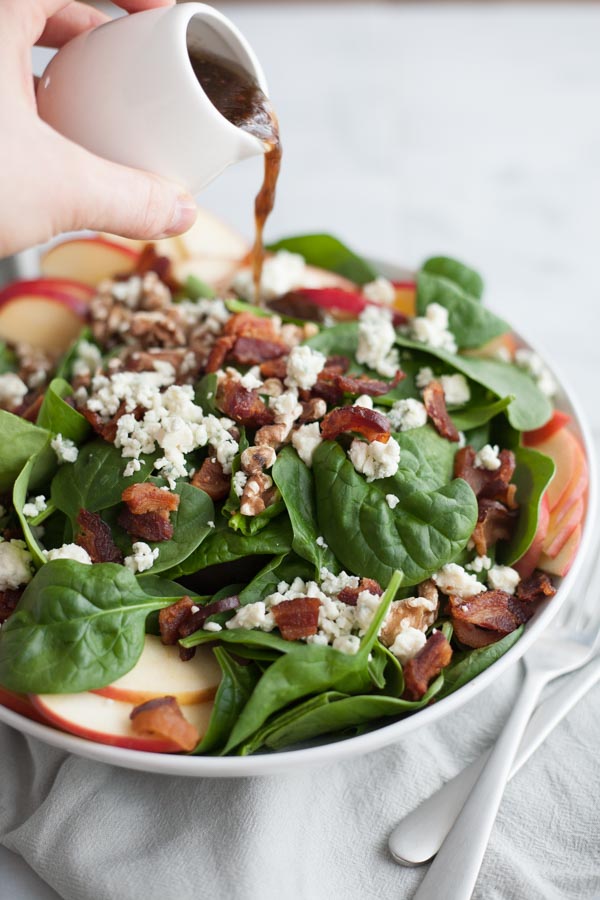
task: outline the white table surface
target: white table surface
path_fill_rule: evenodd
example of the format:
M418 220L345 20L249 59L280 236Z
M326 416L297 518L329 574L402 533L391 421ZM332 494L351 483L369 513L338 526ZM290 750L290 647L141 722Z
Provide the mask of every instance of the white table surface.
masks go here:
M478 267L487 278L489 301L550 357L581 398L596 435L600 437L600 408L596 399L600 360L597 348L600 298L598 210L600 206L600 52L600 6L573 4L355 4L244 5L218 4L247 35L262 60L280 118L285 151L277 208L268 227L268 237L314 230L332 231L366 254L412 265L435 252L454 254ZM252 200L260 179L259 161L253 160L225 173L204 195L201 202L250 234ZM59 896L40 881L18 857L0 847L0 895L7 900L48 900Z

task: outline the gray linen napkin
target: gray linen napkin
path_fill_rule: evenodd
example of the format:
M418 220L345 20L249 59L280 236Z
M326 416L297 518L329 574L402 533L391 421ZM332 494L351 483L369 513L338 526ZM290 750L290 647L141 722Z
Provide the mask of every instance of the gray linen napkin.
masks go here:
M0 788L0 843L20 854L65 900L183 900L206 897L215 900L278 900L283 896L299 900L362 900L366 898L411 898L424 870L399 868L386 853L386 839L394 823L488 745L496 735L514 700L519 674L515 668L480 696L438 724L418 730L399 744L365 756L316 769L299 769L284 775L246 779L186 779L138 773L66 755L3 726L0 730L0 757L4 762ZM597 751L600 741L600 688L596 688L570 715L508 787L475 894L476 900L591 900L600 896L600 784Z

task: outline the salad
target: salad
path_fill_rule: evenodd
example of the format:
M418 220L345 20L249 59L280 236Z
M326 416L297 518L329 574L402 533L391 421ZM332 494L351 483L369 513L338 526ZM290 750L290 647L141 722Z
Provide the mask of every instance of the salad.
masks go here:
M565 575L577 550L585 512L586 456L566 414L553 408L554 380L545 366L482 301L483 281L476 271L446 256L428 259L412 281L392 282L331 236L313 235L284 240L269 248L258 298L244 249L229 257L194 254L176 240L143 246L104 237L66 241L48 252L40 280L10 285L0 292L0 515L0 703L31 717L93 740L157 752L244 754L290 747L323 737L342 738L384 725L442 699L484 670L517 642L529 617L556 592L552 577Z

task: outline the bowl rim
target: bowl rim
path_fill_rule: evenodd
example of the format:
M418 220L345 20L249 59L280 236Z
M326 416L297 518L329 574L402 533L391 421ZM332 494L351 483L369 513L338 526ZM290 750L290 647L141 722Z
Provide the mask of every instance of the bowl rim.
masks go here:
M542 357L557 381L559 407L570 412L576 430L582 442L589 469L588 500L583 534L577 554L567 575L561 580L556 595L526 626L523 635L503 656L469 682L443 699L404 718L360 735L303 748L238 757L221 757L163 754L128 749L95 742L37 722L0 705L0 721L49 745L92 760L135 770L158 774L194 777L236 778L280 773L301 766L321 766L378 750L397 742L413 731L443 718L472 699L520 659L541 633L550 623L566 600L579 575L591 544L598 510L597 467L592 434L576 394L537 344L533 344L516 330L517 337ZM381 274L399 280L415 276L411 270L379 260L370 260Z

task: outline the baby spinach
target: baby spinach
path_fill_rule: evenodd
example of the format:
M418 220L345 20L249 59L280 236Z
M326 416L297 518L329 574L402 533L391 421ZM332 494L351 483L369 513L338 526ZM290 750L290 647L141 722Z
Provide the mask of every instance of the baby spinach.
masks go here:
M253 663L241 664L222 647L215 647L213 651L221 669L222 675L215 699L207 732L193 753L204 753L215 752L224 746L242 710L261 676L260 669Z
M341 323L325 329L315 336L308 339L305 344L327 356L338 355L345 356L353 360L358 346L358 325L356 321Z
M43 566L25 589L16 611L0 630L0 684L9 689L25 693L68 693L94 689L111 683L133 668L143 649L146 616L152 611L171 605L178 597L165 598L150 596L143 591L133 574L125 567L110 563L87 565L69 560L56 560Z
M262 600L267 596L277 591L278 584L283 581L290 584L297 576L304 580L309 580L314 573L306 561L291 553L273 557L257 574L247 586L239 592L240 605L244 605Z
M333 442L325 441L316 449L313 463L319 524L326 541L346 570L386 583L395 569L401 571L403 586L416 584L427 578L444 564L451 561L469 540L477 519L477 502L471 488L460 478L432 490L418 489L399 497L399 504L392 511L385 500L389 478L381 486L377 481L369 484L357 473L341 447Z
M200 630L179 641L181 645L188 648L208 643L219 642L240 646L239 654L243 655L247 648L257 647L275 651L281 654L286 654L298 648L298 643L285 640L275 633L240 628L224 629L220 632L212 632Z
M212 299L216 297L216 293L212 287L195 275L189 275L185 282L183 291L184 297L191 300L208 299Z
M440 699L455 691L474 678L495 662L517 642L523 633L524 625L517 629L500 640L485 647L460 653L455 652L454 657L449 666L444 669L444 684L437 698Z
M481 300L484 288L484 283L480 274L473 269L454 259L443 256L428 258L422 266L422 271L445 279L452 282L459 287L468 295L477 300Z
M99 438L81 447L75 463L60 468L52 482L51 497L55 506L66 514L74 524L81 507L93 512L99 512L120 503L123 490L129 485L146 480L152 471L154 463L154 457L142 457L140 470L127 478L123 476L123 471L128 461L122 457L119 449Z
M297 554L313 564L318 574L323 566L334 572L340 570L336 560L330 549L317 543L320 533L318 529L314 482L311 471L299 457L294 448L287 446L279 453L272 469L272 477L281 494L289 515L293 532L292 547Z
M175 567L188 558L213 530L212 526L207 524L215 518L214 506L210 497L203 491L185 482L178 482L174 492L180 496L179 508L170 514L170 521L173 527L173 535L168 541L158 542L149 542L150 546L159 550L159 554L150 571L154 575Z
M555 472L555 464L551 458L533 449L522 447L518 447L514 449L517 465L512 480L517 486L516 498L519 505L519 517L512 537L507 546L498 545L498 553L505 564L512 565L525 554L533 542L537 529L542 497Z
M416 306L418 315L424 315L429 304L436 303L447 308L449 316L449 330L453 333L460 348L475 348L510 330L509 325L486 308L476 299L465 292L458 284L443 277L431 274L425 270L418 274Z
M217 376L214 372L203 376L196 388L195 395L195 403L200 406L205 414L221 415L216 405Z
M499 414L505 412L515 398L510 395L486 404L469 406L459 411L451 413L451 417L457 429L461 431L468 431L479 427L486 424Z
M16 372L18 369L18 363L16 355L12 349L10 349L4 341L0 341L0 374L5 374L9 372Z
M28 489L30 478L36 462L37 456L35 455L28 460L13 486L13 505L20 522L25 540L32 557L34 563L37 568L45 564L46 559L38 542L33 533L30 522L25 516L23 512L23 507L26 502Z
M2 452L0 456L0 494L9 491L30 457L38 455L33 487L43 483L57 465L56 455L50 446L51 433L47 430L31 423L7 411L0 410L0 433L2 437Z
M454 370L461 372L473 381L488 389L496 396L502 398L510 395L514 398L507 410L507 417L513 427L521 431L533 430L540 427L548 421L552 414L552 404L548 397L543 394L530 376L514 365L493 359L463 356L449 353L441 349L423 345L398 333L395 341L399 346L415 350L423 351L445 363Z
M228 521L228 526L246 536L251 536L256 534L266 527L269 522L285 511L285 505L282 499L279 498L255 516L245 515L238 511L231 515Z
M356 254L336 238L327 234L312 234L282 239L266 248L273 252L284 250L302 255L308 264L335 272L360 285L373 281L377 277L377 273L370 264Z
M61 378L54 378L50 383L45 393L44 398L37 420L37 425L50 431L54 434L60 433L63 437L71 440L80 445L89 434L91 428L85 417L66 402L65 398L72 396L73 391L68 382Z
M86 327L81 330L78 336L67 351L61 358L55 372L55 378L68 379L72 377L72 369L74 361L78 357L80 345L84 341L93 343L92 333L90 327Z

